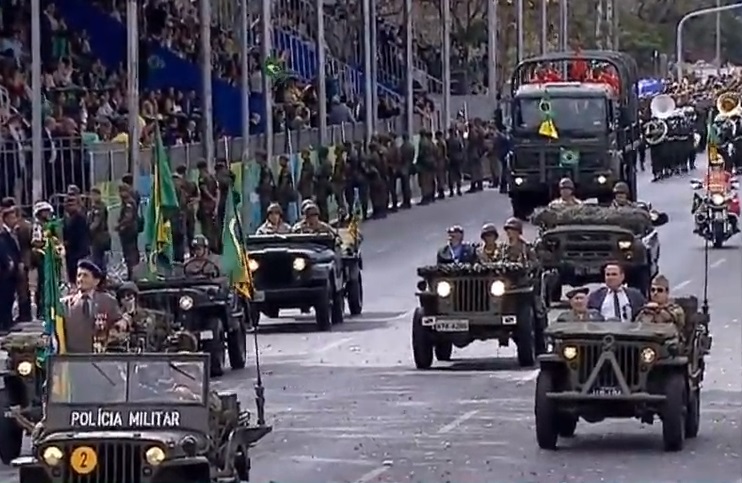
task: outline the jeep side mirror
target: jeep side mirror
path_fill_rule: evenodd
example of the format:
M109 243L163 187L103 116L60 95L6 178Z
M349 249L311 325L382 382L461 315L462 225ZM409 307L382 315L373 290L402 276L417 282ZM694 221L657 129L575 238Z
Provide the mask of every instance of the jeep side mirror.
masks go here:
M668 223L669 219L668 215L666 213L658 212L652 212L651 217L653 226L658 227L656 226L661 226L667 223Z
M694 190L698 190L702 189L703 185L701 181L696 179L691 179L690 182L691 188Z

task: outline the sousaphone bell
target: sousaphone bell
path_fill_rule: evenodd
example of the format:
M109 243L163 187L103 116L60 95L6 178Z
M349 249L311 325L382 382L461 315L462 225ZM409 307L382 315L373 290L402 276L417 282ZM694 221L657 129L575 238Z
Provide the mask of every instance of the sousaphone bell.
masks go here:
M660 144L666 139L669 131L669 127L666 121L673 113L676 109L676 104L671 96L665 94L654 97L650 105L650 110L653 118L646 124L644 129L645 141L651 146Z

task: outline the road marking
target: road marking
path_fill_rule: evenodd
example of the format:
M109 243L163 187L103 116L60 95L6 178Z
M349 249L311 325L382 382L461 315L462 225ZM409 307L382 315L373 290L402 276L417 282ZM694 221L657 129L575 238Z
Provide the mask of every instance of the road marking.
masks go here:
M480 410L472 410L463 414L454 420L450 423L443 426L436 432L439 434L445 434L450 432L455 429L468 420L477 414Z
M361 459L352 459L330 458L320 457L308 455L298 455L290 457L294 462L315 463L345 464L351 465L368 466L377 464L377 462Z
M714 269L719 267L726 262L726 258L722 258L718 260L710 265L710 269Z
M391 468L388 466L381 466L366 473L359 478L353 483L368 483L373 480L380 476Z
M312 352L317 353L324 353L343 345L350 342L354 340L352 337L347 337L330 343Z
M535 369L533 370L528 372L517 378L518 382L522 383L534 381L538 376L540 371L539 369Z
M691 280L686 280L678 284L671 289L673 292L679 290L688 285L691 283Z

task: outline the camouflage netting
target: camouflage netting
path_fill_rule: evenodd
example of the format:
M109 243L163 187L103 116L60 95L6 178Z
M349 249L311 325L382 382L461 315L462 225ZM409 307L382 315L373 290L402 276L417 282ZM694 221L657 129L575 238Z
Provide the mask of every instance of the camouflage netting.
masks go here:
M644 209L631 207L619 208L606 207L590 204L582 204L584 205L548 207L536 211L532 218L532 223L542 229L549 229L566 225L606 225L622 227L629 230L636 234L644 233L652 227L652 221L648 212Z
M40 349L46 348L48 344L47 338L40 332L22 332L18 333L11 333L6 335L0 339L0 349L8 352L9 353L17 353L21 352L28 353L32 353Z
M446 275L506 275L518 273L526 273L528 269L526 266L520 263L508 262L500 262L496 263L457 264L448 264L424 266L417 269L417 275L424 278L428 277Z

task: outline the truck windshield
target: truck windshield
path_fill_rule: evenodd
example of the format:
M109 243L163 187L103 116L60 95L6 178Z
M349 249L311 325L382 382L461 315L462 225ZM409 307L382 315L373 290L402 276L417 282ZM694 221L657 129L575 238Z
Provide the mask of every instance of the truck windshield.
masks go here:
M551 110L553 121L558 132L571 136L595 136L607 132L607 99L595 97L551 97L549 101L551 105ZM514 129L525 134L538 132L539 127L544 119L544 115L540 108L541 98L517 98L513 115Z

